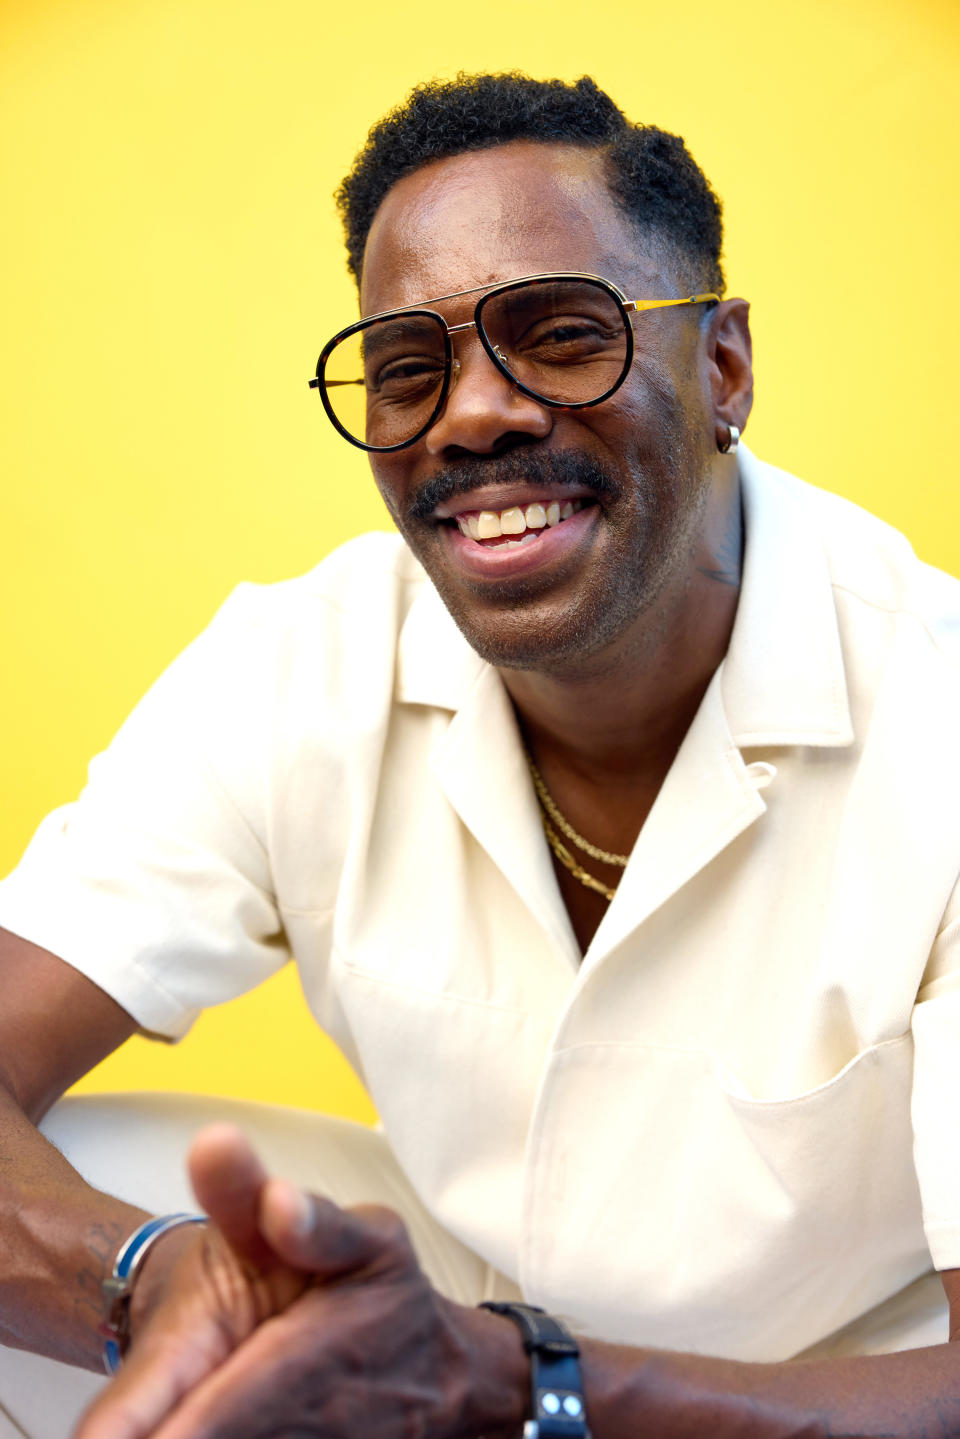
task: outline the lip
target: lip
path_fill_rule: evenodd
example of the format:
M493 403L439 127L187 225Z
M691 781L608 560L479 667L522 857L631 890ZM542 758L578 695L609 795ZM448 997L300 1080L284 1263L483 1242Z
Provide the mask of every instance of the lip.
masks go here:
M479 488L436 507L431 516L435 520L455 519L459 515L477 512L484 510L498 512L515 507L523 508L532 503L548 504L552 502L595 501L596 493L584 487L553 485L527 486L514 484L508 486Z
M594 503L588 505L557 525L538 531L538 538L529 544L514 546L485 546L465 536L454 525L444 529L445 540L456 564L472 578L483 580L501 580L528 575L565 560L573 549L587 541L597 522L601 507ZM470 509L474 508L475 497L471 496ZM533 499L516 503L533 503ZM574 498L569 491L565 498ZM483 508L495 508L485 503Z

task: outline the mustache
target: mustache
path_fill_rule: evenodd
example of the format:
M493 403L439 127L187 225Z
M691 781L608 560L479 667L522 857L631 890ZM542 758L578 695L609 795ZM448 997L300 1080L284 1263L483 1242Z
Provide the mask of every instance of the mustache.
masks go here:
M430 518L435 508L485 485L529 485L558 486L585 489L597 497L618 498L622 487L592 457L576 451L546 452L516 448L501 455L485 456L467 456L451 463L426 482L412 497L407 507L409 520L425 520Z

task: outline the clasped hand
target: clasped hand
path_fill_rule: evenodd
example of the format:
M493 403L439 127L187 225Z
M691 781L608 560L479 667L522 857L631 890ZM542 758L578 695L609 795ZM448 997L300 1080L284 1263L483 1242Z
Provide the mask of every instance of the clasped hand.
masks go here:
M491 1386L489 1340L502 1349L501 1319L453 1304L432 1289L419 1268L404 1227L392 1210L369 1206L345 1210L268 1175L240 1133L220 1125L201 1134L192 1147L189 1166L195 1193L213 1223L158 1243L138 1282L131 1319L132 1342L123 1368L86 1413L73 1439L305 1439L310 1436L386 1439L435 1436L439 1439L514 1427L508 1404Z

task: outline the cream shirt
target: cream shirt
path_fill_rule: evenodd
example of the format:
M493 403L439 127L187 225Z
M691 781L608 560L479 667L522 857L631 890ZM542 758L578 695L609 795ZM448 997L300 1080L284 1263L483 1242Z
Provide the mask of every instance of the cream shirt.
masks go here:
M306 577L270 587L241 586L209 627L154 686L92 771L80 801L49 816L0 894L0 921L84 970L150 1030L179 1035L198 1010L252 987L294 955L310 1007L366 1080L400 1162L438 1220L549 1309L599 1337L755 1359L788 1358L859 1317L932 1267L960 1266L960 896L960 583L919 564L903 538L853 506L741 454L747 540L743 588L732 641L641 833L617 893L582 962L557 886L509 704L498 677L467 645L399 539L375 534L346 545Z

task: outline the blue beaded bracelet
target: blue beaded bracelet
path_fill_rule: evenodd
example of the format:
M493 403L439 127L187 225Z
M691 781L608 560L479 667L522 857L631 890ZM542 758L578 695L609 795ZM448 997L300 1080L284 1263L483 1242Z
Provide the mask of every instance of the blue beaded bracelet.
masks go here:
M105 1340L103 1359L106 1371L110 1376L118 1372L129 1341L129 1311L134 1282L150 1248L163 1235L180 1226L207 1222L207 1215L176 1213L151 1219L138 1227L122 1245L114 1261L111 1275L103 1281L102 1288L108 1307L107 1317L99 1329Z

